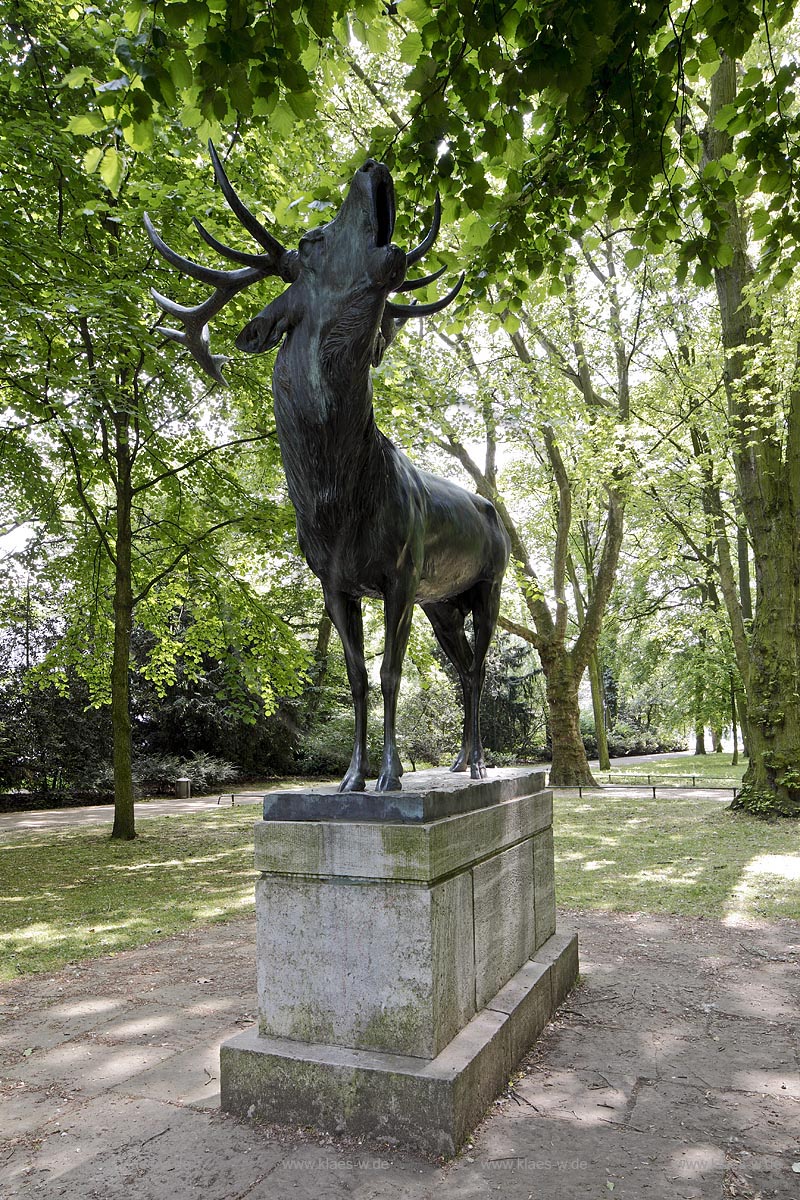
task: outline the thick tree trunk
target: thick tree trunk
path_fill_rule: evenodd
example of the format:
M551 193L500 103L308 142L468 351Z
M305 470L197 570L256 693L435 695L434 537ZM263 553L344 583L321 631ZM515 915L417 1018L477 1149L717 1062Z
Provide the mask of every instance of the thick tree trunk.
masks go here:
M579 675L577 679L571 657L562 642L539 647L539 652L545 675L549 710L552 753L550 783L555 786L596 785L588 763L580 732L580 714L578 697Z
M756 594L755 614L750 641L751 665L747 723L750 760L743 787L735 805L753 812L800 816L800 593L800 554L794 534L794 522L788 495L777 513L763 515L755 530Z
M747 704L746 728L750 762L736 806L755 813L800 816L800 550L797 535L800 499L800 377L793 380L786 411L779 411L759 374L759 352L768 345L768 337L752 308L748 292L754 274L747 253L747 227L743 216L733 199L729 202L726 240L732 249L731 264L714 270L725 352L725 378L739 498L747 526L755 571L755 606L743 678ZM732 139L726 130L716 129L716 114L736 98L736 65L724 55L712 82L709 121L705 137L707 159L718 162L732 149Z
M135 838L131 727L129 704L129 673L132 620L131 588L118 578L114 602L114 649L112 671L112 711L114 798L115 809L112 838L129 839Z
M122 416L117 431L117 525L115 545L114 642L111 688L115 812L111 838L129 840L135 838L134 800L132 776L132 750L129 685L130 655L133 613L132 562L131 558L132 536L131 514L132 506L130 459L126 428Z
M320 705L322 689L328 668L328 656L332 625L331 620L327 613L323 613L318 624L316 641L312 665L309 671L310 682L304 698L304 710L303 727L307 730L312 726Z
M747 759L750 755L749 746L749 739L747 713L747 702L745 693L741 687L737 687L736 692L736 702L742 741L742 757Z

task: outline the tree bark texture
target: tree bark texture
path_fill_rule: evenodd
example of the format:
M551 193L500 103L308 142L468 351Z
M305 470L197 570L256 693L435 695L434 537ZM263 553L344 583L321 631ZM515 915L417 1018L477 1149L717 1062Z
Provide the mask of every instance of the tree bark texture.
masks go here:
M550 783L554 786L596 785L589 766L580 732L580 716L578 690L583 671L576 672L572 657L563 644L553 642L538 645L546 682L546 693L549 707L552 756Z
M596 652L589 657L589 671L598 754L599 766L601 770L610 770L610 763L607 734L605 724L605 717L602 678L598 657Z
M132 775L132 749L129 682L131 639L133 622L132 539L132 506L131 465L125 418L121 416L117 418L117 448L116 515L117 523L115 545L114 638L111 689L114 788L115 806L112 839L132 840L135 836L134 798Z
M767 339L746 290L754 275L747 253L746 223L734 199L727 204L727 240L733 251L731 265L714 269L725 355L725 381L733 440L738 496L747 526L755 573L755 600L743 679L746 697L749 766L735 806L755 813L800 816L800 540L797 533L800 516L800 378L795 379L785 417L768 397L754 361ZM734 102L736 93L736 63L724 56L712 81L709 123L705 139L707 159L716 161L733 149L730 134L715 129L715 116L723 106Z

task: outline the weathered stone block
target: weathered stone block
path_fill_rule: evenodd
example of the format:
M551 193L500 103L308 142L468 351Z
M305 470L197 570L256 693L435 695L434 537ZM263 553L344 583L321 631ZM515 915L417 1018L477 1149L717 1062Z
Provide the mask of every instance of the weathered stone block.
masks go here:
M511 1059L514 1064L525 1054L547 1024L556 1006L553 1002L550 962L528 961L499 991L489 1002L487 1006L491 1010L504 1013L513 1018L509 1025Z
M474 780L466 773L454 773L442 768L411 772L405 776L401 792L378 792L370 788L360 793L340 793L327 786L269 793L264 796L264 820L310 821L329 820L380 823L429 822L447 816L501 803L516 796L540 791L544 785L544 772L517 768L493 769L490 779Z
M535 944L538 948L552 936L556 929L556 907L553 832L551 827L538 832L533 838L533 860L536 925L535 930Z
M535 938L533 863L531 839L526 840L476 865L473 870L475 942L476 1008L481 1009L533 953Z
M226 1042L221 1048L221 1093L223 1110L278 1123L309 1125L354 1136L389 1137L406 1148L449 1157L461 1147L528 1048L530 1031L538 1029L542 1014L553 1015L551 977L565 978L576 967L577 939L570 935L539 948L537 962L526 964L487 1008L473 1017L440 1054L428 1061L413 1057L321 1044L308 1044L261 1036L254 1030L245 1031Z
M472 887L467 873L429 888L413 884L263 876L256 884L257 946L257 983L260 1031L266 1035L433 1057L475 1013Z
M577 979L579 967L577 936L570 931L557 931L542 947L537 949L533 957L536 962L550 962L552 998L553 1011L560 1007Z
M271 817L256 826L256 866L262 873L256 891L259 1026L222 1047L222 1091L224 1108L277 1121L393 1138L406 1146L449 1155L461 1144L566 993L578 969L575 938L550 936L555 925L552 850L552 794L541 789L541 772L508 771L490 781L434 782L449 814L430 819L433 806L418 777L405 777L401 816L391 819L397 796L344 798L314 793L267 806Z
M421 882L430 883L471 866L475 862L552 826L552 792L532 791L484 808L422 824L365 823L350 821L262 821L255 826L255 864L258 871ZM525 775L536 783L541 775Z

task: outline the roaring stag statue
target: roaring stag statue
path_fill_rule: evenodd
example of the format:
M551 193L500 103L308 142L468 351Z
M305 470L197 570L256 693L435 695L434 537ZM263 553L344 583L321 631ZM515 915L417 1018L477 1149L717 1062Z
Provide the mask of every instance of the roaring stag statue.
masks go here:
M357 171L337 217L301 237L298 251L284 249L236 195L212 146L215 177L232 211L264 250L254 255L224 246L195 219L200 234L214 250L240 266L227 272L196 264L170 250L145 216L146 229L157 251L187 275L215 288L213 295L196 307L186 308L154 292L157 303L182 323L183 330L163 329L165 335L187 347L213 380L224 384L221 368L226 359L210 352L208 322L239 291L268 276L279 276L289 287L248 323L235 341L238 349L257 354L279 347L273 375L275 417L289 493L296 511L299 543L307 561L322 583L326 608L342 640L355 710L355 750L339 791L364 791L367 773L367 674L364 660L361 597L382 597L385 611L385 647L380 677L384 703L384 745L377 790L399 790L402 771L395 735L398 688L415 602L421 605L461 682L465 712L462 747L452 769L483 778L485 769L479 726L479 709L487 651L498 616L502 577L508 560L509 540L491 503L453 483L417 469L375 426L370 368L378 365L398 328L409 319L441 311L457 294L464 279L441 301L401 306L388 300L389 294L423 287L442 274L406 281L407 270L433 245L441 219L438 194L431 228L418 248L407 254L391 242L395 218L394 186L387 166L369 160ZM465 635L464 621L473 613L473 648Z

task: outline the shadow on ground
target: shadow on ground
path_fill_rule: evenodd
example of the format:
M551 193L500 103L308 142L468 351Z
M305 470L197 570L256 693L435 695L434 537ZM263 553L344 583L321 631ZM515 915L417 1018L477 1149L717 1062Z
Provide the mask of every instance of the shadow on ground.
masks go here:
M715 920L572 912L561 917L579 929L583 980L459 1158L445 1167L404 1155L389 1145L371 1146L249 1124L219 1113L219 1042L254 1020L254 922L248 919L191 931L147 947L7 984L0 993L0 1191L4 1197L85 1197L89 1200L264 1200L268 1197L361 1198L510 1197L514 1200L586 1200L612 1195L630 1200L789 1196L798 1194L792 1164L800 1160L800 1075L797 1016L800 1005L800 924L791 921L732 929Z

